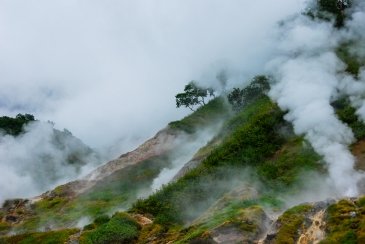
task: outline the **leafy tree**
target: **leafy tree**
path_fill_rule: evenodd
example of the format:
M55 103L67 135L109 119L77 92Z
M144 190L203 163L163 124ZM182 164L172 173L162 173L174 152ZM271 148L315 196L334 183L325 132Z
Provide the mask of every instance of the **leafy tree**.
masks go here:
M232 92L227 96L229 103L231 104L234 111L238 111L243 107L244 99L244 90L239 88L234 88Z
M242 109L245 104L249 103L258 98L263 96L269 90L270 86L268 82L268 78L264 76L256 76L252 81L250 85L243 89L238 88L234 88L232 92L229 94L227 96L229 103L231 104L234 111L238 111Z
M30 122L35 121L35 119L33 115L29 114L19 114L14 118L8 117L6 116L0 117L0 130L4 131L7 134L15 136L19 135L23 130L23 126Z
M175 96L176 100L176 105L178 108L182 106L184 106L188 108L193 111L195 111L193 106L200 105L205 105L205 99L208 95L210 96L214 96L214 90L211 88L203 88L198 86L195 81L191 81L190 83L185 86L184 93L180 93Z
M335 21L335 25L338 29L339 28L343 27L344 23L345 16L343 12L343 10L339 9L337 5L338 0L319 0L318 2L319 10L334 14L336 18ZM348 6L351 6L351 1L347 1Z

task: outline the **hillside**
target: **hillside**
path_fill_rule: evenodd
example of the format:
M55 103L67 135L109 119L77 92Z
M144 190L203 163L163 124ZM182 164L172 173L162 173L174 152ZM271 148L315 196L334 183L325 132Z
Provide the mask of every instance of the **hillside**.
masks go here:
M281 24L289 36L296 31L296 27L289 27L294 23L309 29L313 28L321 34L329 32L335 40L330 47L303 45L294 46L286 53L284 48L280 57L270 64L272 70L270 75L264 74L242 82L241 86L221 93L181 120L171 122L154 136L132 151L100 166L82 178L59 186L40 195L27 199L7 199L0 210L0 243L157 243L260 243L264 244L297 243L301 244L318 243L365 243L365 124L362 116L365 72L365 60L361 55L359 40L348 34L354 30L349 27L350 15L337 9L335 0L319 0L317 8L309 10L296 19ZM66 134L54 130L55 138L61 138Z
M27 114L19 114L14 118L4 116L0 118L0 150L2 157L2 161L0 168L3 174L0 186L0 200L1 204L8 198L12 198L20 196L30 196L41 193L52 187L75 178L85 171L91 170L101 161L101 157L92 149L65 129L62 131L54 128L53 122L43 122L35 119L33 115ZM11 181L11 187L8 186Z

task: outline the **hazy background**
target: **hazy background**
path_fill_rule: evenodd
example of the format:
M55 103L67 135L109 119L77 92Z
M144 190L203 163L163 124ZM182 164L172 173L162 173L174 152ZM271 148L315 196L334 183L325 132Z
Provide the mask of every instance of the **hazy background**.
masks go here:
M19 113L33 113L37 119L54 121L59 129L66 128L89 145L96 148L108 148L115 155L130 149L166 125L169 121L179 119L190 111L175 108L174 95L181 90L188 81L196 79L205 84L215 84L215 75L222 69L228 70L231 84L243 81L249 77L262 71L264 64L272 54L272 46L277 44L270 37L278 21L302 10L305 0L231 0L227 1L215 0L186 0L182 1L166 0L133 0L128 1L112 0L101 1L89 0L0 0L0 115L15 115Z

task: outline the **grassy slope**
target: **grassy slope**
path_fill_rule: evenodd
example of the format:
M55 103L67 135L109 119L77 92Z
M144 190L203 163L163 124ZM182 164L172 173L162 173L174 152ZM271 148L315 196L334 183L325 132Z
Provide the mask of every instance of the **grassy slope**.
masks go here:
M198 168L192 170L177 182L168 185L147 199L137 201L131 211L153 216L156 224L143 234L145 237L165 233L166 240L190 240L206 236L209 231L225 223L235 223L236 214L247 208L262 208L259 206L268 206L280 208L280 201L274 196L279 193L294 191L299 188L299 177L304 171L321 169L322 165L319 156L304 141L302 137L293 136L284 138L277 129L287 125L282 118L283 114L277 106L270 101L266 96L255 101L227 122L222 130L225 137L223 141L203 162ZM255 199L241 199L229 201L219 211L210 213L210 217L204 222L185 229L178 226L196 218L233 187L241 185L248 181L255 181L259 179L269 186L259 190L261 194ZM194 211L184 211L194 205ZM249 167L249 174L246 173Z
M75 198L69 196L66 188L62 186L58 187L52 192L51 196L37 202L32 208L32 215L21 224L15 226L15 231L35 231L46 226L57 227L62 227L74 224L81 218L86 216L92 219L104 214L113 212L117 209L127 209L143 190L148 190L154 178L158 176L159 172L170 165L169 152L167 154L148 159L136 165L130 166L120 171L116 172L105 180L99 183L88 191ZM199 108L196 112L184 118L180 121L173 122L170 126L170 129L185 132L183 125L189 124L193 129L188 129L191 133L201 127L208 126L215 123L224 116L228 116L229 112L224 99L216 98L203 107ZM0 232L9 230L9 226L4 223L0 223ZM0 218L3 213L0 212Z
M196 238L204 238L209 231L225 223L235 223L238 212L244 213L247 208L261 209L260 205L280 208L280 201L275 197L277 193L295 191L299 188L298 181L300 174L305 171L322 169L320 157L314 153L313 149L304 142L303 138L295 136L285 137L277 131L281 127L289 126L282 120L283 112L266 97L262 97L253 102L226 122L221 132L217 137L222 142L210 149L211 153L198 168L194 169L177 182L168 185L145 200L138 200L131 210L154 218L155 222L152 226L142 229L139 240L143 243L146 238L155 235L166 240L192 240ZM36 207L46 222L50 215L58 219L67 218L74 220L86 214L96 217L104 213L112 207L127 201L129 193L135 198L136 194L130 192L131 187L130 182L147 186L161 168L166 166L166 159L156 158L120 173L111 178L74 201L63 203L61 199L50 199L39 203ZM260 195L255 199L230 201L219 211L210 213L210 217L203 223L197 224L185 229L180 224L195 219L234 186L230 184L232 178L238 181L234 184L246 183L248 178L255 180L259 179L268 187L260 190ZM210 120L218 117L212 115L225 107L216 105L216 100L211 103L212 107L203 107L180 122L173 122L170 128L192 132ZM347 121L351 127L355 128L357 124L355 120L348 116L349 105L336 107L340 118ZM184 211L187 206L196 206L192 213ZM246 167L250 167L250 175L246 174ZM362 129L354 135L362 135ZM59 215L54 214L60 209ZM79 204L84 207L74 207ZM260 210L256 210L259 217Z
M36 243L49 244L53 244L64 243L68 240L71 235L75 234L80 231L77 229L66 229L64 230L57 231L41 232L29 233L18 235L11 237L0 239L0 243L9 244L32 244Z

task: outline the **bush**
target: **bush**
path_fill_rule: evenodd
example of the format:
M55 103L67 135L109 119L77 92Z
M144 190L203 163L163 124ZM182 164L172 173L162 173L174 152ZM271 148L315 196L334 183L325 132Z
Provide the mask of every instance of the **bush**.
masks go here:
M101 225L92 231L88 231L84 232L80 239L80 243L104 244L115 243L125 243L127 244L132 243L138 238L140 227L138 223L128 215L124 213L116 213L108 222Z

